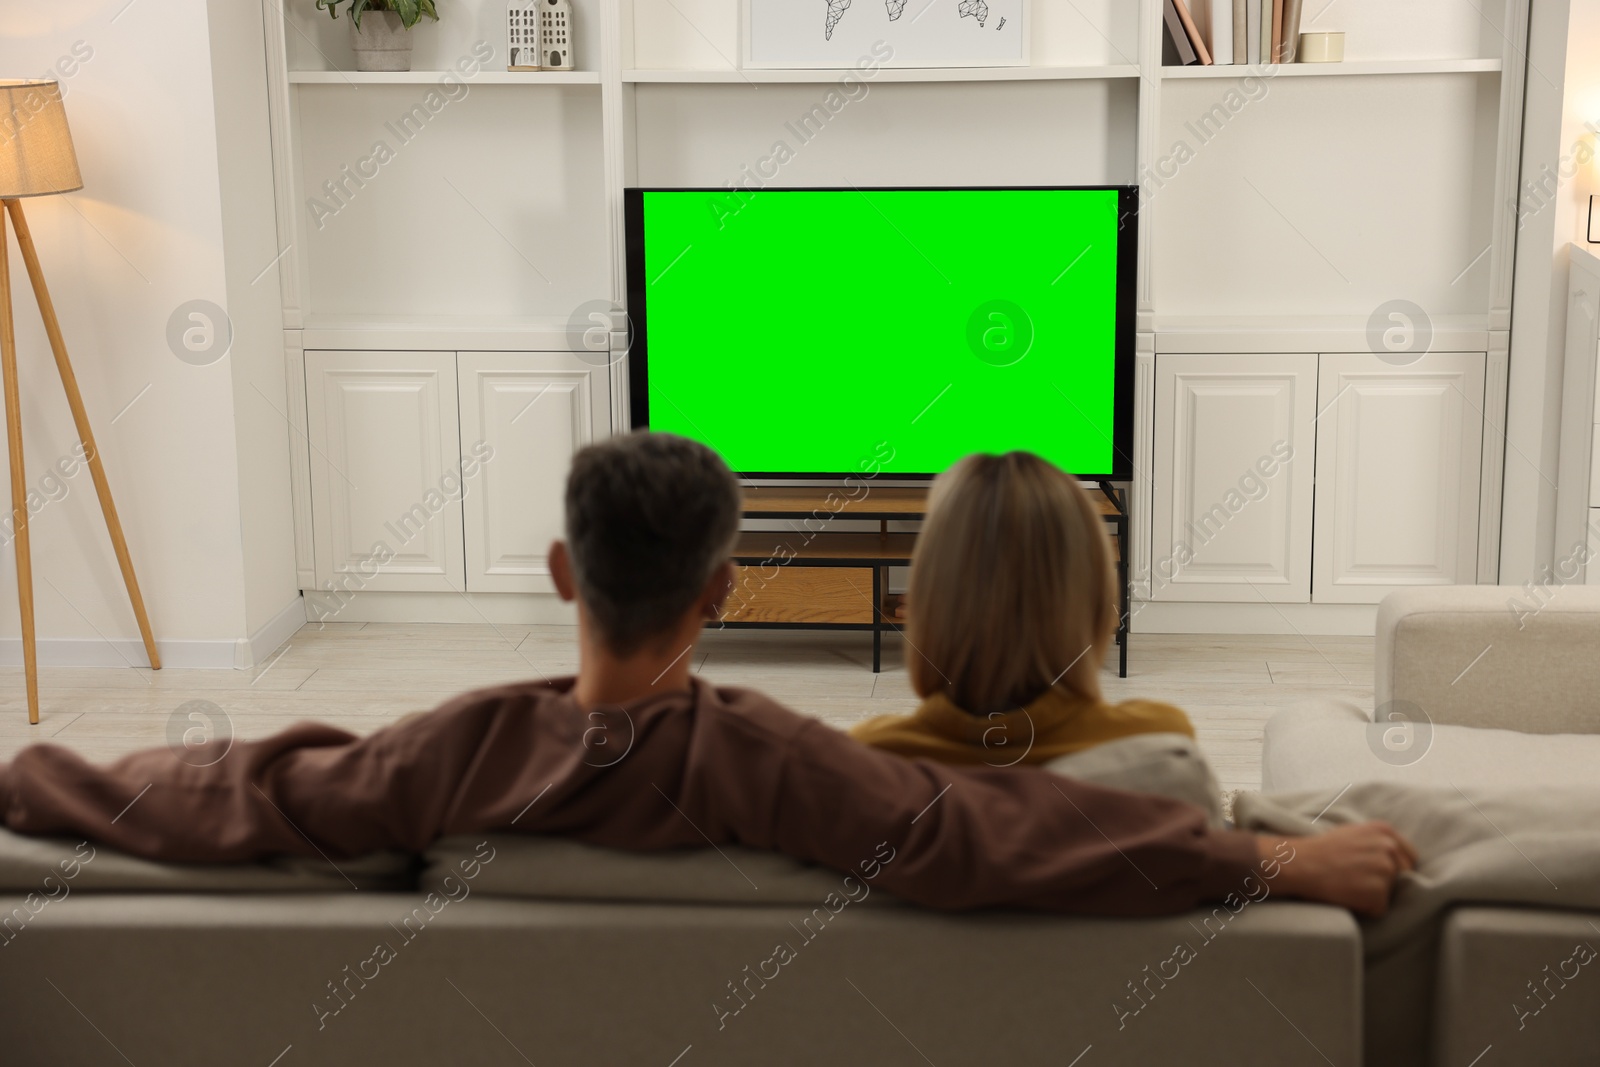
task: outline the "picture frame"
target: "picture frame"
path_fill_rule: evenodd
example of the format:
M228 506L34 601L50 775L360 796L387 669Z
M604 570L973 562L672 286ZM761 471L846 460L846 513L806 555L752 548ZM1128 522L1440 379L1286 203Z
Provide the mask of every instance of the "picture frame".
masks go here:
M741 0L741 66L746 69L796 69L939 68L1028 66L1031 0Z

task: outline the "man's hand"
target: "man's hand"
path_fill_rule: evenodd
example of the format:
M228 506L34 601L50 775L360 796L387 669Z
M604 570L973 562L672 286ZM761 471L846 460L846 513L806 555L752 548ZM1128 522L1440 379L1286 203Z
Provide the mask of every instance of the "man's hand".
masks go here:
M1394 886L1400 873L1416 869L1417 855L1413 846L1386 822L1373 821L1343 826L1318 836L1286 838L1258 837L1261 870L1275 890L1287 896L1339 905L1367 917L1380 917L1387 911Z

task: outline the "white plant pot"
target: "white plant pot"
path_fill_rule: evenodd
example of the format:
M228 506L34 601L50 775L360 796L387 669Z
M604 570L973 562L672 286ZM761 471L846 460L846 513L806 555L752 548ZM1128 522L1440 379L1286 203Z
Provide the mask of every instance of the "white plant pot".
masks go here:
M412 47L411 35L397 12L368 10L363 13L359 26L351 22L351 41L358 71L410 71Z

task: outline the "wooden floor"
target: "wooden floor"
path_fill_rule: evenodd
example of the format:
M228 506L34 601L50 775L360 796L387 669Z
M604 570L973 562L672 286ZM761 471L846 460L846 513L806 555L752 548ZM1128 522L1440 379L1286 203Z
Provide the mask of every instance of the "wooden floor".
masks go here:
M41 724L27 725L21 668L0 668L0 761L32 742L47 740L72 747L94 760L160 744L204 723L179 707L200 699L223 709L237 738L260 738L296 720L315 719L364 734L412 711L427 709L466 689L533 677L570 674L577 668L573 627L350 623L306 627L258 669L245 671L44 668L41 673ZM1329 695L1372 707L1373 652L1370 638L1133 635L1128 679L1104 671L1103 685L1110 700L1138 697L1166 701L1184 708L1196 725L1201 743L1225 788L1259 788L1262 725L1278 708ZM886 640L883 673L870 671L870 636L857 633L729 631L708 634L696 653L696 671L721 684L757 687L802 712L842 727L872 715L909 712L914 706L896 637Z

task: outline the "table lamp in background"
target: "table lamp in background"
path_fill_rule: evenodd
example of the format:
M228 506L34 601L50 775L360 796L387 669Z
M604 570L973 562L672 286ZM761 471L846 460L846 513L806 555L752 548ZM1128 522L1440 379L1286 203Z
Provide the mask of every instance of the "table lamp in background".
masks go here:
M3 382L23 651L30 724L39 720L33 600L20 403L5 218L9 216L30 279L152 669L160 669L159 656L111 492L24 214L20 198L80 190L82 183L58 83L52 80L0 80L0 201L6 209L0 217L0 376Z

